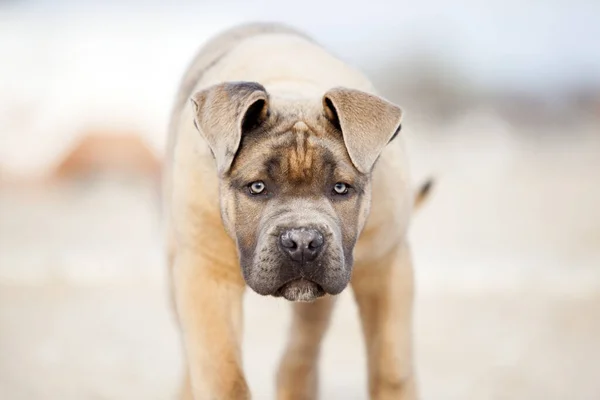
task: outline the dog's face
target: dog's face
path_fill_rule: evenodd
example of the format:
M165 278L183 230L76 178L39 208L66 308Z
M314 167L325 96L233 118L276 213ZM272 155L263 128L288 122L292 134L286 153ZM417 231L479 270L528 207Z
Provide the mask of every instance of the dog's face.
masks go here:
M220 177L221 214L226 229L236 242L243 275L248 285L259 294L281 296L294 301L310 301L325 294L338 294L346 287L350 279L353 262L353 249L369 213L371 193L370 183L371 169L381 151L399 129L401 113L399 108L375 96L349 89L334 89L326 93L322 100L313 105L271 100L263 87L255 82L223 83L195 94L192 99L196 109L195 124L210 146L215 157Z
M297 122L293 125L283 123L276 127L247 135L242 141L239 153L234 161L230 173L221 181L223 219L233 224L243 273L248 285L259 293L281 295L290 300L313 299L325 293L336 294L342 291L349 281L352 264L352 251L367 214L370 193L368 176L360 173L354 168L341 141L324 126L308 127L305 122Z

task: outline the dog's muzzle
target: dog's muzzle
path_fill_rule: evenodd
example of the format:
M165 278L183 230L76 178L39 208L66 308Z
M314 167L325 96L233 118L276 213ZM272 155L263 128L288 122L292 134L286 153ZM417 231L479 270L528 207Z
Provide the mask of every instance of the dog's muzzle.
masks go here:
M278 289L275 295L283 297L291 301L312 301L319 297L323 296L325 292L321 285L303 276L306 275L313 275L304 271L308 265L317 259L325 246L325 237L320 231L314 228L306 227L286 229L279 235L278 246L284 257L288 257L289 261L297 265L302 277L287 282Z

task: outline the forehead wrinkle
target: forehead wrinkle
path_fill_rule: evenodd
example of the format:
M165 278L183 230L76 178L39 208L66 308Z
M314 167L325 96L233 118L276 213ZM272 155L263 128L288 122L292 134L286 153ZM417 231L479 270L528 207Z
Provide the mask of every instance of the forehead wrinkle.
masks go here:
M288 116L279 114L279 120L277 124L272 124L270 129L257 134L251 134L243 140L237 162L232 169L231 177L239 180L258 179L265 179L300 185L315 185L319 182L334 180L340 180L352 184L358 179L355 169L348 156L342 138L330 134L322 129L315 129L303 120L299 120L297 116Z
M288 170L288 175L290 180L295 181L312 180L313 174L313 167L315 160L315 146L309 143L309 136L308 132L302 131L298 131L295 135L295 143L289 150L287 154Z
M308 132L287 132L272 143L272 152L278 161L277 175L297 184L306 183L312 183L312 181L329 181L335 178L343 180L349 183L354 183L356 172L352 164L346 160L344 149L333 139L321 136L316 137Z

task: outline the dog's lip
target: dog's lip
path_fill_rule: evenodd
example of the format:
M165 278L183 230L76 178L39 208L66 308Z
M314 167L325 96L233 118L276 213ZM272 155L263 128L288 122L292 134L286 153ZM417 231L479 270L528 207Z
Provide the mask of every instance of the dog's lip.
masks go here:
M287 286L293 283L297 283L304 282L311 283L322 289L321 285L313 281L302 276L298 276L288 280L279 287L273 294L273 296L277 297L281 297L282 296L282 292L285 288Z
M307 281L316 285L321 286L320 284L316 282L312 279L306 277L303 271L297 271L297 273L293 274L293 275L283 282L275 292L276 293L278 292L287 285L293 282L306 281ZM292 262L293 265L297 262Z
M274 297L284 297L288 300L293 301L311 301L315 300L319 297L325 296L326 292L321 285L309 279L303 277L300 277L290 280L279 287L273 294ZM301 298L288 298L288 290L292 285L302 292L302 287L305 291L305 296L301 296Z

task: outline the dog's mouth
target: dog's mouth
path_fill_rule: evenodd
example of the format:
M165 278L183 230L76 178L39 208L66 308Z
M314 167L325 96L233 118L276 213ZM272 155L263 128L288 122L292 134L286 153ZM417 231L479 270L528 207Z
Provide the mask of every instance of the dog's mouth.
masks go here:
M304 278L299 278L286 283L273 294L276 297L284 297L286 300L300 302L311 302L316 300L316 299L325 295L325 291L322 286L314 282Z

